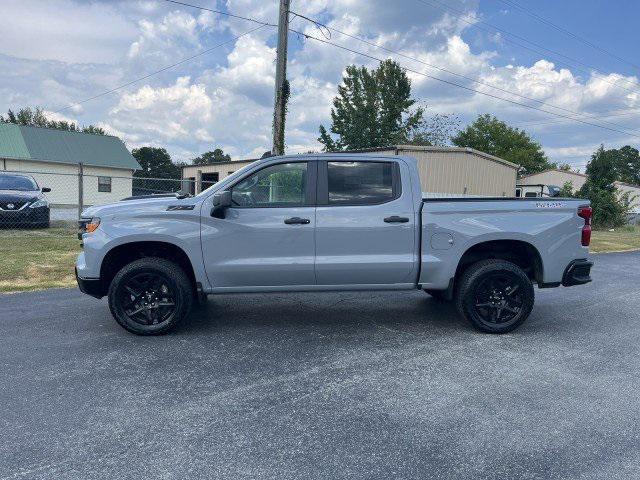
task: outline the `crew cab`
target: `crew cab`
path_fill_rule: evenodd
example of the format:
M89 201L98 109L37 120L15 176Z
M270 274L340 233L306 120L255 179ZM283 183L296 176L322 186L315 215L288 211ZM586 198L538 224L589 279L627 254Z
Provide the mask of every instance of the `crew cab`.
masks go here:
M107 296L110 310L119 324L131 332L143 335L164 334L186 318L193 303L213 294L257 292L420 289L442 301L455 301L458 311L480 330L497 334L511 331L527 319L534 305L534 284L541 288L578 285L591 282L589 253L591 208L586 200L555 198L423 198L416 160L410 157L354 154L269 157L246 166L196 196L141 198L86 209L79 228L84 250L77 258L76 275L81 291L97 298Z

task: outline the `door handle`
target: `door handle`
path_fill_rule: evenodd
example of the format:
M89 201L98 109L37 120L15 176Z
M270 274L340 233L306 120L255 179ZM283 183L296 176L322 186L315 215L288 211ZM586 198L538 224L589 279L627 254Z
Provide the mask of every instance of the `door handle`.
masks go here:
M387 223L405 223L409 222L409 218L407 217L402 217L394 215L389 217L384 218L384 222Z
M284 223L288 225L297 224L308 224L310 223L310 219L303 218L297 217L293 217L284 220Z

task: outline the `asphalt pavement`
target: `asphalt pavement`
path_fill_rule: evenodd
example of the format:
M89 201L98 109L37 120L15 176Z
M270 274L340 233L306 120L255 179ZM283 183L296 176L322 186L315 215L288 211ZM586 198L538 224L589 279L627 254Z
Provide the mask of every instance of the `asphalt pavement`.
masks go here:
M517 331L501 337L478 333L456 316L453 308L419 292L228 295L212 298L172 335L148 338L133 336L113 322L105 300L98 301L73 290L56 290L0 296L0 479L196 478L353 479L474 479L628 479L640 477L640 252L596 256L592 285L536 291L537 303L529 320Z

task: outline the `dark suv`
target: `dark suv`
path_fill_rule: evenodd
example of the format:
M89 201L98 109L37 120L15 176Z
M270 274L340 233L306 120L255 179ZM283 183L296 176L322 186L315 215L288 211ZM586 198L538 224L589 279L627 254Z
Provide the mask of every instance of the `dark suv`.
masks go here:
M43 193L50 192L49 188L40 189L36 181L31 176L19 174L12 174L0 173L0 226L6 228L27 227L48 228L50 223L50 208L49 203Z

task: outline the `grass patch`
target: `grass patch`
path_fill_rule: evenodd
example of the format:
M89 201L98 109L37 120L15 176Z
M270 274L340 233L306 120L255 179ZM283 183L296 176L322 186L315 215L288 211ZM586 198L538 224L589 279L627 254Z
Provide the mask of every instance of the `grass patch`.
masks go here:
M0 257L0 292L15 292L57 287L71 287L75 285L74 266L76 257L80 251L80 243L77 237L77 230L69 228L51 228L44 230L0 230L0 235L2 250Z
M636 226L625 226L614 229L616 231L601 230L593 231L591 240L590 251L597 253L612 251L622 251L640 249L640 227Z

